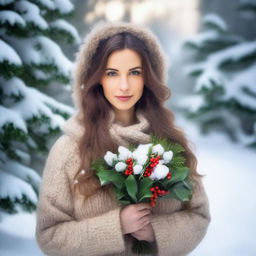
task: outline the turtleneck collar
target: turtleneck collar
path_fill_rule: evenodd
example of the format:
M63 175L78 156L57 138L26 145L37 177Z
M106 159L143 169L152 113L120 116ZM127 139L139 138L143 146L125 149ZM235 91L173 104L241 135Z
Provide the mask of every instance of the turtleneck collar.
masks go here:
M149 128L149 123L148 121L141 112L137 111L136 112L137 123L131 125L125 126L124 126L119 122L114 122L115 118L115 116L114 111L111 111L110 116L109 126L110 128L110 135L115 139L118 144L118 145L122 145L128 147L130 143L131 144L133 144L142 143L140 144L148 143L150 139L150 135L148 134Z
M150 136L148 133L150 126L148 121L142 113L136 110L136 115L137 121L135 124L124 126L119 122L115 120L115 116L114 111L111 111L110 114L109 127L109 131L112 138L116 141L118 145L126 146L127 148L131 144L139 144L137 143L144 144L150 142ZM73 138L78 141L84 133L84 129L78 115L74 115L66 122L63 128L65 133Z

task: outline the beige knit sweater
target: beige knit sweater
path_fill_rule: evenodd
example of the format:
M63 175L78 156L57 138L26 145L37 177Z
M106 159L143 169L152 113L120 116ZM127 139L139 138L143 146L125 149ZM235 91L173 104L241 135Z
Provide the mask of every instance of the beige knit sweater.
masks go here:
M131 252L132 240L129 235L122 235L120 224L120 212L121 206L109 196L101 191L90 198L84 204L81 196L74 196L71 191L71 187L73 182L73 177L80 164L77 142L83 131L75 116L67 122L65 130L66 134L60 137L53 146L49 154L43 174L43 180L41 188L37 214L37 222L36 235L38 243L42 249L47 255L56 256L75 256L106 255L135 255ZM186 255L195 248L205 235L208 225L210 217L209 216L208 201L203 187L200 181L194 191L192 202L192 210L188 211L181 210L181 206L180 202L173 199L166 199L158 200L155 208L153 208L152 226L155 233L156 242L159 256L179 256ZM146 119L139 113L137 114L138 123L127 127L123 127L119 124L113 122L110 131L112 135L120 144L125 146L131 142L147 143L149 139L147 132L149 125Z

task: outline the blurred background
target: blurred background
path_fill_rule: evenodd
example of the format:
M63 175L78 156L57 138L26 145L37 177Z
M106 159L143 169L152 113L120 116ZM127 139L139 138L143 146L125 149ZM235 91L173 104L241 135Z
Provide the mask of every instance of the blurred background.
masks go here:
M0 256L23 255L43 255L37 245L34 237L35 223L35 213L42 173L47 155L52 145L61 134L64 121L76 111L71 98L72 86L71 73L76 53L84 38L98 21L123 21L132 22L150 28L159 40L168 59L168 85L173 93L166 105L175 113L177 125L183 128L198 159L198 172L204 175L204 184L209 198L212 220L206 236L190 256L256 256L255 218L256 214L255 184L256 178L256 39L256 0L150 0L61 0L0 0L0 237Z

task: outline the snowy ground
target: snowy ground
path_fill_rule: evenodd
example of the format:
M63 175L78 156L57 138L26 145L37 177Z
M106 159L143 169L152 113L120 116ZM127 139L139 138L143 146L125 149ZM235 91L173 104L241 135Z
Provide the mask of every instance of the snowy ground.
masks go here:
M199 135L197 128L186 121L177 119L177 123L186 130L187 135L195 145L195 151L199 161L198 169L200 173L206 175L204 182L210 203L212 220L206 236L199 246L189 256L256 256L256 237L255 233L256 199L255 200L256 188L255 184L256 178L256 171L255 167L256 161L255 152L238 145L230 142L222 134L213 134L206 137ZM23 214L12 216L7 216L1 215L0 230L0 256L38 256L43 255L37 246L34 237L35 215Z

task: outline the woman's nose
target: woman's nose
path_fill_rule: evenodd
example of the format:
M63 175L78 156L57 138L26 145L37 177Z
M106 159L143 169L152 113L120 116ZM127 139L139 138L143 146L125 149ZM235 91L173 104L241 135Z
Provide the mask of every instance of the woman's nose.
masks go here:
M120 89L123 91L127 91L129 87L129 85L128 78L126 76L122 76L124 77L121 77L120 85Z

